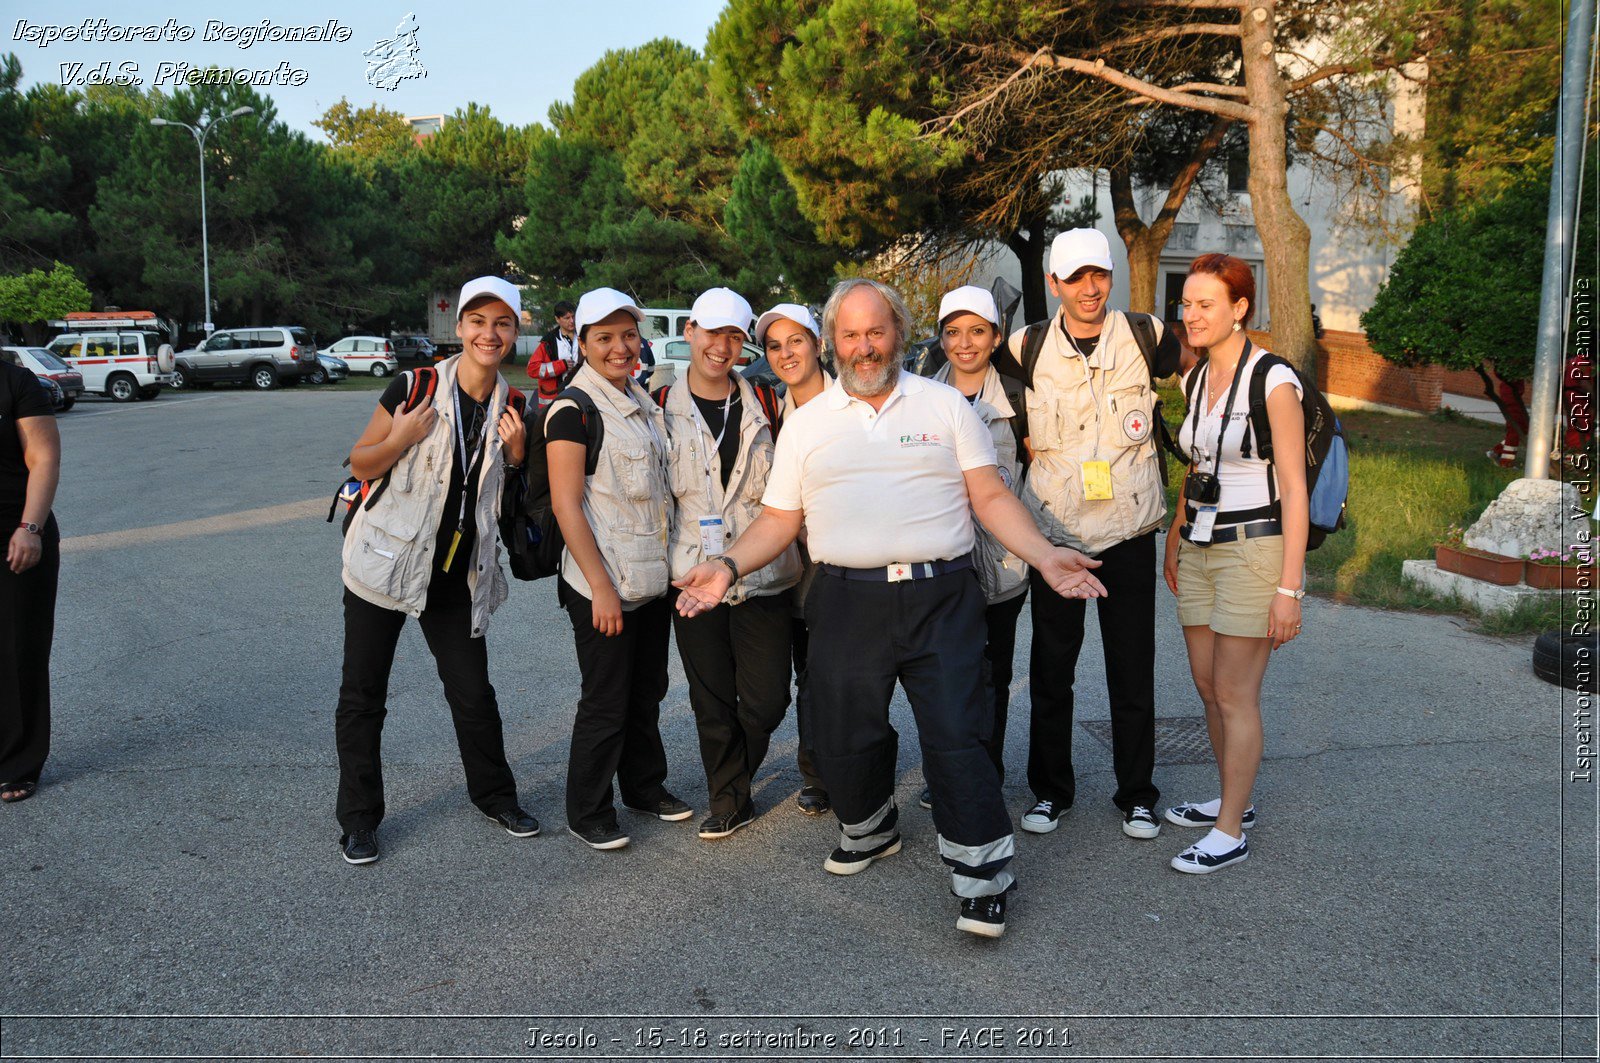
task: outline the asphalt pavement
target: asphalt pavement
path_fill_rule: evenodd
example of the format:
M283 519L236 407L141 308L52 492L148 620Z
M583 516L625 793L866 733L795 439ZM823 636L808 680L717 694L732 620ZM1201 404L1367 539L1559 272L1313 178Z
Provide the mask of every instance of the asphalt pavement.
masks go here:
M793 716L780 729L756 784L757 823L718 843L695 837L706 796L686 687L675 653L662 718L672 789L698 809L688 823L664 823L621 812L632 847L595 853L566 833L561 794L578 679L569 626L549 583L519 584L489 630L491 669L523 802L545 825L539 838L511 839L468 804L448 712L419 629L408 624L393 675L383 753L389 810L378 864L351 868L338 857L332 720L342 658L338 529L322 522L345 456L378 396L336 387L264 393L217 389L124 406L88 401L60 419L66 463L56 511L66 537L53 662L54 750L36 798L0 809L0 1057L899 1058L1594 1058L1596 998L1595 783L1569 778L1581 750L1570 713L1589 706L1531 677L1530 640L1475 635L1459 617L1390 613L1308 598L1304 637L1272 659L1264 694L1267 743L1248 863L1204 878L1175 874L1167 861L1199 834L1169 825L1151 842L1122 835L1108 748L1083 726L1076 731L1079 800L1053 835L1018 834L1019 893L1001 941L961 934L929 816L915 805L922 781L910 707L896 698L903 852L847 879L822 871L837 825L798 814ZM1170 595L1159 590L1158 717L1199 716ZM1026 809L1029 623L1024 612L1008 739L1006 800L1016 816ZM1159 765L1162 805L1216 795L1215 766L1202 762ZM1101 643L1091 622L1077 683L1080 720L1107 719Z

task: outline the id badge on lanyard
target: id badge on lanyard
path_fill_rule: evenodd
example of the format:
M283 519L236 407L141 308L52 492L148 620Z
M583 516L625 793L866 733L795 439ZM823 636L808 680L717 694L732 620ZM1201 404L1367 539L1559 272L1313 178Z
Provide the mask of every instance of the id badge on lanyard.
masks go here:
M1083 462L1081 466L1084 499L1088 501L1109 500L1113 498L1113 490L1110 463L1104 460L1095 459Z
M1197 507L1195 520L1190 525L1190 541L1203 544L1211 541L1218 512L1218 507L1214 505Z
M723 553L726 548L727 531L723 517L718 514L709 514L698 518L698 524L702 557L707 558ZM734 391L734 386L730 380L728 394L725 398L722 410L722 427L708 451L704 472L706 478L708 499L715 499L716 494L712 464L713 456L719 454L722 441L727 431Z
M465 430L461 419L460 392L458 387L453 395L455 415L454 433L463 465L462 490L457 524L452 536L442 567L442 572L449 573L462 537L462 527L466 518L466 504L468 479L472 474L472 469L482 454L487 440L488 428L486 424L476 447L469 456L466 445Z

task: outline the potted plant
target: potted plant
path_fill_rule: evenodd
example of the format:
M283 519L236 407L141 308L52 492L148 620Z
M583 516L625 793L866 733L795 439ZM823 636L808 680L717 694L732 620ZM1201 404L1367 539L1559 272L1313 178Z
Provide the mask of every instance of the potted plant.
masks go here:
M1523 577L1523 559L1509 557L1465 546L1463 542L1464 532L1458 525L1452 525L1443 539L1435 543L1436 564L1440 570L1460 574L1470 578L1505 586L1516 585Z
M1544 590L1590 589L1595 587L1595 567L1592 549L1586 545L1555 550L1536 550L1529 554L1524 569L1524 582L1531 587Z

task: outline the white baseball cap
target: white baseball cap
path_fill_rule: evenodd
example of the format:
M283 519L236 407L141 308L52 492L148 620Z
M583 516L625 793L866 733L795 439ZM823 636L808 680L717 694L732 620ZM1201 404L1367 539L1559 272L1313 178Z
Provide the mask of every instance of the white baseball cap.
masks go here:
M971 312L983 318L998 329L1000 325L1000 316L992 294L986 289L972 285L964 285L946 293L941 299L937 320L941 325L952 315L962 312Z
M754 340L759 345L763 345L766 332L773 323L781 319L786 319L810 331L814 339L820 336L820 329L809 309L803 305L791 303L781 303L775 305L761 316L755 325Z
M493 276L482 276L469 281L461 289L458 302L458 320L473 300L488 296L503 302L513 311L513 315L520 321L521 315L521 300L519 290L506 280Z
M603 287L586 292L579 298L575 312L574 331L580 333L588 326L598 323L620 310L626 310L638 322L642 322L643 312L628 295L610 287Z
M1072 229L1058 234L1052 243L1049 262L1050 273L1058 279L1065 280L1082 267L1093 266L1111 272L1113 267L1109 243L1106 236L1097 229Z
M729 288L710 288L698 296L691 309L689 320L698 327L709 330L733 326L749 336L753 312L748 302L741 296Z

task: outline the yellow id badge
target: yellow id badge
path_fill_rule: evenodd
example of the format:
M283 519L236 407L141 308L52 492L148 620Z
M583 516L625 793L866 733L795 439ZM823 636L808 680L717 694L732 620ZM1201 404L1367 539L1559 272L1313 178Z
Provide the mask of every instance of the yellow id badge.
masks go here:
M1102 460L1090 460L1082 463L1083 494L1084 500L1108 500L1113 498L1112 482L1109 462Z
M461 538L461 533L458 529L453 533L449 548L441 570L448 573Z

